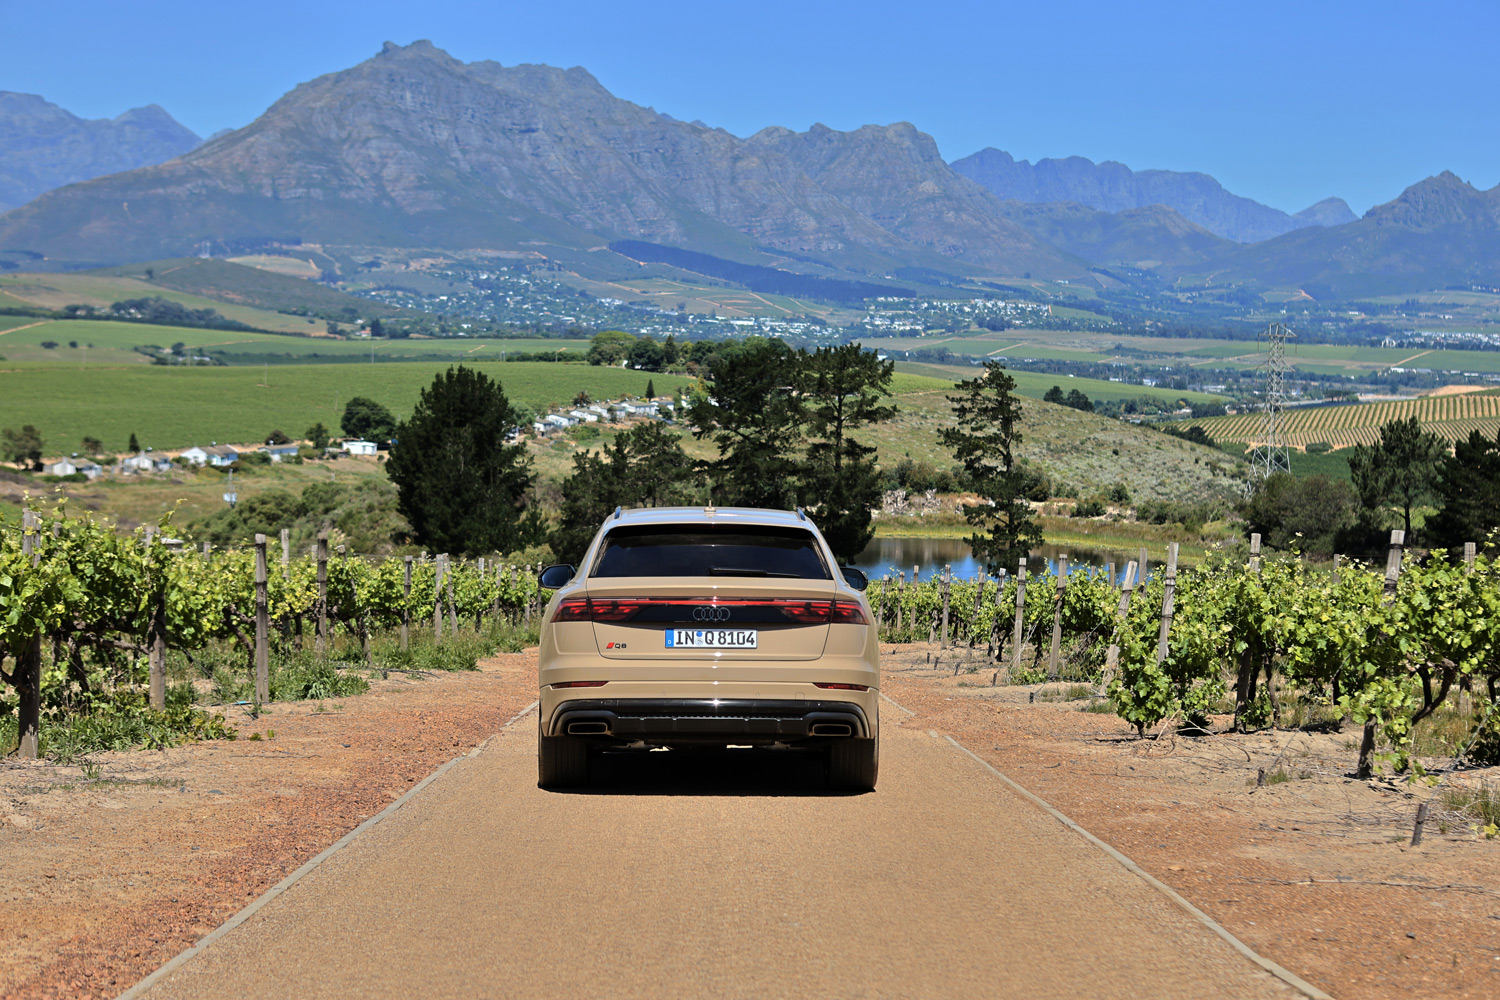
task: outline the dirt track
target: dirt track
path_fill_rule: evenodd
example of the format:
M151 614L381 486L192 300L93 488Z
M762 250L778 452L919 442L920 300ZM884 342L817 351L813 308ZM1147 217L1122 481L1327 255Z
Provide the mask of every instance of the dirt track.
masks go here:
M493 738L481 753L457 764L398 810L146 993L147 997L392 996L806 997L820 995L886 997L1265 997L1294 995L1147 884L1009 789L952 745L890 711L885 714L881 785L874 795L827 795L816 759L742 752L677 759L658 753L611 763L595 791L559 795L535 788L533 715Z

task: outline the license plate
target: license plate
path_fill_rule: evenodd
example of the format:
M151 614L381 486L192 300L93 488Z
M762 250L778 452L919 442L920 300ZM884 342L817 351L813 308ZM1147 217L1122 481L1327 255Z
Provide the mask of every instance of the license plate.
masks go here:
M757 649L757 631L748 629L675 629L665 631L665 648Z

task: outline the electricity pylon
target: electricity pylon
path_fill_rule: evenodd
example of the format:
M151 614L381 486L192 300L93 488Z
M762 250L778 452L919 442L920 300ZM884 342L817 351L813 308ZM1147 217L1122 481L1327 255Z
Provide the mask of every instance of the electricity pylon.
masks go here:
M1285 404L1285 375L1288 369L1286 358L1286 341L1296 336L1283 323L1271 323L1263 336L1268 341L1267 359L1263 367L1265 377L1264 404L1260 443L1250 455L1252 476L1264 479L1277 472L1289 472L1289 448L1282 435L1280 417Z

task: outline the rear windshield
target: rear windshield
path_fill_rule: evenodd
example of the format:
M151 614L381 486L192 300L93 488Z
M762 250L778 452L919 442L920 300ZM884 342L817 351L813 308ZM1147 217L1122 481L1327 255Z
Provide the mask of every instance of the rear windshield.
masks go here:
M592 574L596 577L623 577L646 576L685 577L725 576L825 579L831 578L811 532L795 528L772 526L727 526L720 528L692 524L625 526L608 532Z

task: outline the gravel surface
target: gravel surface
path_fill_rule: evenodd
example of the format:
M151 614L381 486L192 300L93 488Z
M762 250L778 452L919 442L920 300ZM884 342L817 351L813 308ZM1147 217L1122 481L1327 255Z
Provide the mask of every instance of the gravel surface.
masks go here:
M1145 883L1001 784L952 745L894 717L885 716L879 791L865 795L827 794L817 759L744 750L693 755L647 754L612 762L595 791L557 795L535 788L534 718L526 717L430 785L422 793L145 994L151 998L302 996L549 997L1078 997L1281 997L1294 995Z

